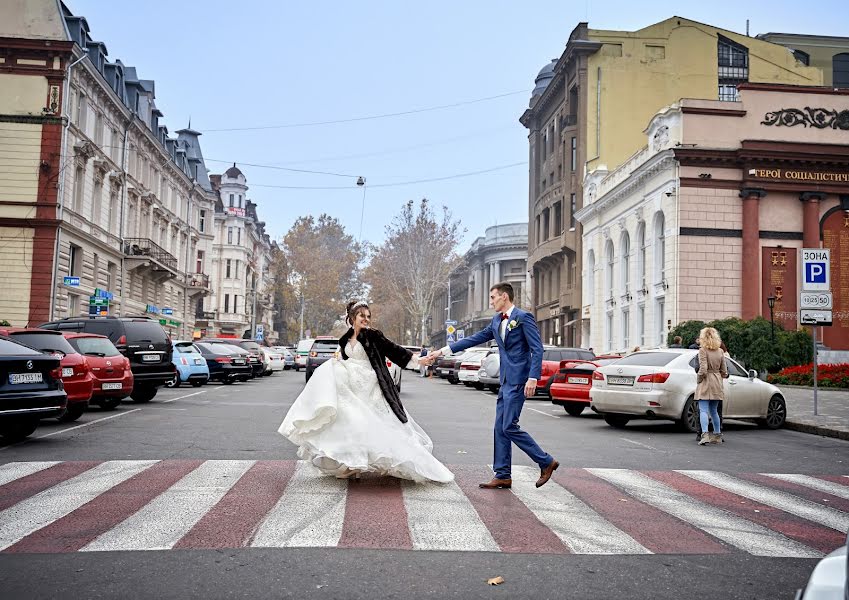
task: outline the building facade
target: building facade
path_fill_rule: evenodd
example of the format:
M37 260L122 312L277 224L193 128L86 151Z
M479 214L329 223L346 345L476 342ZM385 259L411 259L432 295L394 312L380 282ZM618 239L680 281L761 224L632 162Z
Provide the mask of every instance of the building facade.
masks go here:
M849 88L849 37L826 36L769 32L765 34L759 34L757 38L787 47L800 64L820 68L823 73L823 85L827 87L840 88Z
M831 88L750 83L740 85L738 102L686 99L660 110L646 128L647 145L614 172L592 171L585 180L587 205L577 214L584 227L585 268L584 275L584 343L598 351L622 351L634 345L665 346L668 330L680 321L695 319L707 321L729 317L771 317L768 298L774 298L773 319L787 330L799 328L800 248L828 248L831 253L831 286L834 300L833 323L817 334L829 350L849 351L849 149L844 140L849 129L849 92Z
M821 69L804 65L782 46L682 18L674 17L634 32L589 29L586 23L581 23L572 32L562 55L539 72L529 107L519 120L529 131L529 269L533 278L533 307L544 336L565 345L578 345L583 337L581 275L584 270L581 233L575 214L582 206L584 177L588 171L615 169L646 143L642 129L657 109L685 97L735 101L739 84L747 81L821 86L823 77Z
M529 298L529 276L527 270L527 223L514 223L487 227L485 235L476 238L465 255L462 266L452 274L448 288L435 298L430 319L430 341L432 346L440 347L446 344L446 321L457 321L455 328L464 336L468 336L488 326L493 316L489 303L489 291L491 286L502 281L510 282L514 289L514 304L527 310Z

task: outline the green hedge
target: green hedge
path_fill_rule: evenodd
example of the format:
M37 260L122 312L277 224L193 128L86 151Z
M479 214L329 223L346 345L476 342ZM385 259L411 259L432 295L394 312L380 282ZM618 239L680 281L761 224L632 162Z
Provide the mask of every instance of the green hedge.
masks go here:
M775 324L775 347L773 347L770 322L762 317L758 317L750 321L734 318L716 320L709 323L694 320L682 322L669 332L668 341L671 345L674 336L681 335L685 347L694 343L703 327L708 326L716 328L727 347L730 355L740 362L748 369L754 369L759 372L766 371L775 372L785 367L809 363L813 357L812 339L806 330L784 331L778 323Z

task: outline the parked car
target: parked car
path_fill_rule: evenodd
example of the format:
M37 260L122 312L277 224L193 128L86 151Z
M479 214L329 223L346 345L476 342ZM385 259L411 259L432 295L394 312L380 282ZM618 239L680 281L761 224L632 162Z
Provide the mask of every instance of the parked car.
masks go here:
M283 356L284 370L287 370L295 368L295 358L294 354L292 350L286 347L277 347L277 351Z
M489 354L488 348L486 352L476 352L472 353L460 363L457 372L457 376L458 380L468 386L481 390L484 388L484 384L480 382L480 371L483 359Z
M330 336L320 336L315 338L313 343L309 351L305 368L305 376L308 382L316 368L328 360L335 357L339 356L339 344L337 338Z
M17 342L11 338L0 335L0 437L9 442L19 441L32 434L36 429L41 418L59 417L66 412L67 398L61 378L60 360L56 355L46 354Z
M498 346L492 346L482 361L479 376L479 381L488 389L494 393L498 393L500 386L500 352Z
M165 384L169 387L178 387L183 383L189 383L194 387L200 387L209 381L209 368L205 359L192 341L174 341L172 345L172 362L175 366L177 371L171 381Z
M402 347L410 351L413 355L417 357L421 357L422 346L406 345L402 345ZM413 366L412 360L404 369L414 371L417 373L419 372L419 367Z
M93 377L93 390L90 402L99 406L105 410L112 410L119 406L122 400L132 393L134 381L129 359L122 354L107 337L95 334L79 333L65 333L64 336L68 342L76 351L85 356Z
M456 361L457 357L455 354L450 356L442 356L434 363L434 372L436 376L443 379L447 379L450 373L452 365Z
M313 343L315 340L312 338L307 338L299 341L294 352L295 356L295 370L298 371L303 368L306 368L308 356Z
M284 370L283 354L270 348L262 348L263 362L265 369L264 375L271 375L276 372Z
M541 375L537 382L535 397L551 398L548 387L552 376L559 371L561 361L568 360L591 360L596 357L592 351L580 348L557 347L545 346L543 352Z
M224 343L219 344L231 353L231 354L244 360L244 365L248 367L247 371L239 373L235 380L245 382L255 378L256 376L251 360L251 353L240 346Z
M241 352L236 351L236 347L224 344L196 342L195 346L205 360L208 368L210 381L218 381L227 385L239 380L247 380L250 376L252 369L242 349L238 348Z
M567 360L561 361L559 371L551 377L549 388L552 403L563 407L570 416L579 416L585 408L590 407L590 390L592 386L592 375L598 367L610 364L620 358L619 356L600 356L591 361L583 361Z
M606 422L613 427L624 427L630 420L644 418L673 420L684 430L695 432L699 430L699 415L694 396L697 381L695 368L698 364L697 350L664 349L633 353L595 371L590 396L592 409L603 416ZM722 418L750 419L769 429L778 429L784 425L786 418L786 403L782 392L775 386L758 379L755 370L746 371L734 360L726 358L729 378L724 380L725 399L722 403Z
M63 332L78 332L93 333L107 336L120 352L129 359L134 378L134 387L131 396L135 402L149 402L156 394L158 389L173 378L172 349L171 342L166 332L158 322L146 316L118 317L83 316L66 318L46 323L40 327Z
M63 422L71 422L76 420L84 413L88 406L92 396L94 385L94 378L86 358L71 345L60 332L36 328L25 328L3 327L0 331L0 335L5 335L36 350L49 354L54 354L60 359L61 367L61 377L67 397L67 408L65 413L58 418Z
M473 347L457 355L454 355L440 367L446 374L445 378L452 384L458 384L460 381L458 372L463 361L469 360L477 354L485 355L488 351L488 348L482 347Z
M205 338L200 341L212 343L221 343L233 345L239 347L248 352L249 356L249 365L251 366L253 376L263 376L265 369L262 357L262 347L256 341L248 339L226 338Z
M797 590L795 600L849 600L849 538L847 542L820 560L815 566L811 575L804 588Z

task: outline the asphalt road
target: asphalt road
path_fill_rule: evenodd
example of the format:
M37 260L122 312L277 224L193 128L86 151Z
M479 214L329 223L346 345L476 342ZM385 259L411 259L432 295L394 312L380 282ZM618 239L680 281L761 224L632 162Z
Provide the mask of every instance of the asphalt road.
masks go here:
M537 494L519 477L534 478L534 465L517 449L514 490L477 495L474 483L489 476L495 395L405 372L401 400L434 440L434 454L458 474L455 488L426 488L387 481L342 482L312 477L297 460L296 449L275 431L303 384L303 373L288 372L245 384L164 390L149 404L127 403L112 413L94 408L73 425L45 422L27 442L0 447L0 474L21 464L33 473L0 487L0 588L3 598L79 597L84 598L449 598L791 598L808 577L818 555L836 547L849 519L849 496L842 495L842 476L849 475L849 442L788 431L766 431L746 423L725 423L725 445L698 447L692 437L663 422L631 422L625 430L615 430L588 411L577 419L545 401L527 401L521 423L562 465L554 482ZM276 547L240 547L239 526L252 535L286 488L279 505L305 523ZM839 489L837 497L760 474L810 474ZM338 547L307 547L337 525L326 516L340 512ZM150 463L161 460L159 479L136 480ZM727 476L755 489L745 498L738 488L721 489ZM725 533L743 518L756 524L747 534ZM680 510L680 491L692 503L694 516ZM61 483L74 475L81 484L63 491ZM496 575L506 579L498 588L485 583ZM788 507L787 493L803 498ZM343 505L322 504L341 496ZM569 534L580 539L564 547Z

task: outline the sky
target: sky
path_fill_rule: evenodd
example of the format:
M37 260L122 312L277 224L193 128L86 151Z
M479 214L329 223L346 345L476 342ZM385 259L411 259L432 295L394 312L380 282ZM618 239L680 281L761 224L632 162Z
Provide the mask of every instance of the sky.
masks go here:
M407 200L429 199L436 207L446 206L466 230L462 250L493 224L528 221L528 131L517 121L527 107L536 74L548 61L561 55L571 30L582 20L597 29L636 30L675 15L743 33L749 18L751 36L769 31L849 36L846 19L830 18L843 12L836 0L821 1L815 10L801 10L797 2L720 0L696 3L664 1L521 1L493 0L408 2L399 0L306 2L290 0L190 1L64 0L73 13L87 18L93 40L105 42L111 59L136 67L140 78L156 80L156 102L171 133L189 124L203 133L201 144L210 172L221 173L235 161L246 176L249 192L270 235L279 241L299 216L327 213L339 219L351 236L376 244L382 243L386 227ZM365 178L365 187L356 186L357 177Z

